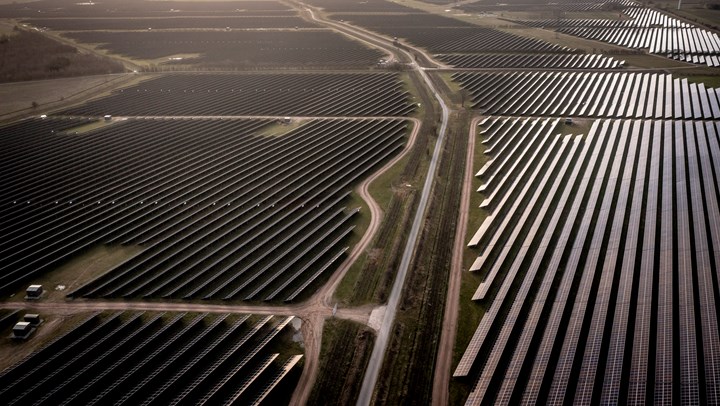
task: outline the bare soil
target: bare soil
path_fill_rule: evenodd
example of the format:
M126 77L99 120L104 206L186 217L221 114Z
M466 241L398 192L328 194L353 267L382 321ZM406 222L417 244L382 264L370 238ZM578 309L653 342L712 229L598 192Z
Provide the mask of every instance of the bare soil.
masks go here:
M44 293L42 301L64 301L67 293L76 289L103 274L141 252L143 248L139 246L101 245L93 248L63 265L54 271L43 275L32 282L32 284L41 284L44 288ZM15 301L24 301L24 292L16 292L10 300Z
M83 96L95 91L108 91L130 76L123 74L121 75L101 75L23 82L17 82L0 84L0 120L5 119L20 113L35 114L40 114L49 108L55 107L61 103L78 96ZM32 102L37 102L38 108L32 108Z

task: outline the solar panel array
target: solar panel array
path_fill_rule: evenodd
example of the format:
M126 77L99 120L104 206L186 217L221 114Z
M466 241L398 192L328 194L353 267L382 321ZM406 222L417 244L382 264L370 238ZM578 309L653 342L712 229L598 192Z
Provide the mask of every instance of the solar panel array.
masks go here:
M92 31L65 32L61 35L84 44L92 44L105 51L142 61L153 59L153 63L191 65L219 70L258 70L283 67L296 67L300 69L320 69L365 68L373 66L385 54L328 29L262 29L258 30L198 30Z
M683 61L712 66L720 66L720 38L716 33L702 29L653 9L634 5L621 11L632 19L626 20L589 19L516 20L512 21L535 27L550 27L555 28L560 32L584 38L601 41L634 49L647 49L650 53L662 55Z
M136 18L153 16L166 17L171 13L171 17L186 16L211 16L286 15L294 15L298 13L287 5L275 0L242 0L242 2L219 0L196 1L174 0L167 0L160 3L153 0L105 0L102 4L90 2L79 2L75 0L37 0L31 6L17 2L11 2L0 5L0 17L7 18L49 16L65 18L74 17L132 17Z
M440 61L456 68L517 68L526 69L530 68L549 69L616 69L622 67L622 62L611 57L603 56L599 54L567 54L560 54L446 54L439 54L434 56Z
M425 48L431 52L440 53L447 53L490 52L494 53L511 52L537 53L546 52L552 53L573 52L572 49L533 38L523 37L490 28L476 26L472 27L443 27L436 29L429 29L432 27L395 25L381 26L372 25L371 15L363 15L357 14L351 22L358 25L368 27L383 34L408 40L411 44ZM359 16L367 17L368 21L365 23Z
M111 95L90 101L82 105L65 110L58 114L76 116L102 116L106 114L117 116L244 116L397 116L409 114L415 109L415 105L410 103L410 97L398 75L390 73L373 74L365 73L344 74L174 74L160 76L130 87L114 91Z
M456 377L471 376L478 378L466 404L631 404L646 403L719 404L720 396L720 338L718 329L720 242L720 122L713 121L667 120L596 120L586 136L558 135L558 120L538 118L496 118L483 121L480 135L491 160L475 175L484 181L481 190L487 198L481 205L490 213L470 243L481 251L471 270L485 277L472 299L486 301L488 308L454 373Z
M685 79L674 78L669 74L605 72L543 72L473 73L462 72L453 74L452 78L473 94L473 106L488 114L499 115L568 116L622 118L652 118L701 119L720 118L720 89L708 88L702 83L692 83Z
M0 244L0 287L7 291L56 267L67 258L99 243L141 244L145 250L74 294L98 297L146 297L270 299L291 300L329 275L344 255L357 208L344 208L344 201L355 183L404 147L406 123L400 119L374 120L312 120L282 136L264 135L271 120L174 119L128 119L79 135L51 130L68 127L68 121L48 118L25 121L2 129L0 171L4 180L0 186L2 237Z
M629 0L603 0L590 2L586 0L522 0L510 3L487 0L480 0L475 2L461 3L455 7L468 12L480 12L519 11L523 12L532 11L538 11L545 12L549 10L554 11L577 12L613 10L619 7L629 7L637 4Z
M522 36L488 27L483 27L467 22L415 9L412 13L383 15L363 13L333 14L331 18L367 28L390 37L395 37L439 55L435 55L439 60L455 67L471 68L516 67L531 67L535 65L542 65L547 68L616 67L617 62L611 58L603 57L596 61L595 56L575 55L573 49L526 36Z
M279 345L288 345L283 334L294 317L257 316L249 315L121 312L97 314L82 320L70 330L0 374L0 391L6 404L51 404L55 405L78 404L121 404L138 405L161 404L258 404L282 382L302 358L302 354L281 355L274 349Z

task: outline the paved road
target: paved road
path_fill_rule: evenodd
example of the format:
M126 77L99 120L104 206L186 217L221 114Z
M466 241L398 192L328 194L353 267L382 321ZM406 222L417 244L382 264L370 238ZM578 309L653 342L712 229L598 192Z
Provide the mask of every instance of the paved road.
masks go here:
M427 206L437 171L437 164L441 154L446 132L449 112L448 108L423 70L419 70L428 87L436 96L442 109L442 120L434 150L423 187L421 197L399 268L388 302L383 320L365 375L357 403L358 406L365 406L370 404L387 348L391 328L394 322L406 275L417 244L418 236L426 214Z
M422 190L419 204L403 254L401 261L388 301L381 326L366 371L357 403L358 406L370 405L389 341L390 331L395 319L405 280L417 243L422 224L425 217L429 199L433 186L442 149L442 145L445 139L449 114L449 110L427 73L414 62L410 65L418 72L428 88L437 100L442 110L441 124L433 153ZM346 25L341 25L337 23L319 19L311 9L307 8L311 18L321 23L341 29L345 33L359 39L370 42L392 53L393 46L392 41L360 29ZM405 50L398 50L405 54L410 61L414 60L413 56ZM418 49L414 50L423 54L428 60L433 61L426 54Z

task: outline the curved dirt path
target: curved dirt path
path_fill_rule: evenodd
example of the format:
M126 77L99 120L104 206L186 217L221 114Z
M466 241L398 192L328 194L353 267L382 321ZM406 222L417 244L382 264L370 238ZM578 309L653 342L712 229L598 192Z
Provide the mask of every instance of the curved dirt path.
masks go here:
M439 161L446 133L450 110L428 75L407 49L411 49L431 63L437 64L427 53L420 49L403 44L404 48L397 47L392 41L383 36L355 26L339 23L322 18L318 18L312 8L305 4L305 9L312 20L340 31L350 36L373 44L390 52L394 49L405 56L409 62L409 66L418 74L430 93L435 97L441 110L441 122L423 186L420 199L398 269L387 303L363 380L357 402L357 406L365 406L371 403L389 340L390 331L395 319L397 309L404 284L417 243L418 237L423 224Z
M337 287L348 271L368 246L374 237L379 228L382 215L382 210L378 204L370 194L368 190L369 185L381 176L388 170L404 158L414 145L422 123L418 118L404 118L414 123L413 128L403 151L360 184L356 190L360 197L365 201L369 208L371 216L371 220L366 231L361 240L357 243L352 251L346 259L328 281L309 301L320 301L324 306L331 307L334 305L331 301Z
M308 300L307 305L312 309L325 309L330 315L304 319L303 327L308 322L313 325L312 331L308 331L309 338L303 328L303 334L305 349L305 366L290 403L292 405L306 405L318 374L318 368L324 318L330 316L332 307L331 302L335 291L340 282L359 257L368 247L379 227L383 211L367 190L369 185L404 157L414 145L418 134L421 128L421 120L414 118L408 118L414 123L414 127L402 152L378 170L358 186L357 191L361 198L365 201L369 208L371 216L371 220L365 233L346 259L319 291ZM363 307L355 309L342 309L337 312L338 317L358 321L363 320L366 324L372 308Z
M413 123L413 128L403 150L361 183L356 190L369 207L371 217L371 221L362 238L354 247L349 255L324 286L308 300L297 304L281 305L258 305L202 303L194 302L177 302L98 300L79 299L55 302L48 301L30 302L18 301L0 302L0 308L9 309L34 309L47 312L66 314L88 311L122 310L139 311L156 311L226 313L249 313L256 314L298 316L303 322L301 329L305 346L304 369L291 399L290 405L302 405L306 404L317 376L323 327L325 319L332 316L332 297L339 283L356 260L367 248L377 232L382 218L382 210L370 194L368 188L370 184L405 157L414 146L422 124L420 120L415 118L395 117ZM368 306L352 308L342 308L337 311L336 317L367 324L374 307Z
M468 145L465 166L464 182L462 191L460 211L458 217L458 225L456 230L451 269L448 284L448 288L442 329L437 356L433 383L432 400L432 405L449 405L449 385L451 377L451 371L454 345L456 340L459 308L459 301L465 244L465 238L467 226L473 175L473 163L477 125L481 118L473 118L470 124Z
M306 404L318 374L319 359L323 328L325 319L332 316L332 297L340 282L352 265L367 248L378 231L383 211L369 193L368 188L370 184L407 155L414 144L421 127L421 122L418 118L392 117L413 122L414 126L403 151L360 184L356 190L370 210L371 220L365 233L346 259L330 278L325 285L308 300L299 304L266 306L170 302L140 301L103 301L76 299L70 302L10 302L0 303L0 308L17 308L45 310L57 313L71 313L85 311L125 310L209 312L216 313L243 313L285 315L295 315L303 320L301 329L305 345L304 368L290 402L291 405L302 405ZM367 324L373 308L367 306L355 308L345 308L338 310L336 317L357 321ZM377 39L367 34L353 33L365 37L365 42L393 54L390 50L377 44ZM331 117L335 119L352 119L356 117ZM349 34L341 27L334 27L339 31ZM424 72L420 71L421 76L425 77ZM359 119L369 119L372 117L363 117Z

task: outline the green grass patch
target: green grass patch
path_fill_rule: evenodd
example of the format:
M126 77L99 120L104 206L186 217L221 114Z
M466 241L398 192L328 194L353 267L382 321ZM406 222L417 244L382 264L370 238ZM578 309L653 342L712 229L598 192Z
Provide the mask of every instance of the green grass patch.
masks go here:
M394 189L400 187L413 187L419 185L413 185L412 183L408 186L408 180L401 179L401 175L412 154L412 150L408 154L401 159L394 165L372 182L368 187L368 191L373 198L383 210L387 209L393 196ZM408 122L408 136L413 130L414 126L413 122Z
M478 325L486 310L485 306L473 301L472 297L482 280L479 274L467 271L463 271L461 281L458 322L455 346L454 345L452 365L453 370L458 364ZM464 403L470 392L472 385L464 381L452 378L450 382L449 393L450 391L450 404L460 404Z
M63 134L68 135L81 135L110 125L118 121L93 120L86 124L63 131Z
M370 184L369 191L383 211L383 217L377 233L370 246L351 267L339 285L335 293L336 300L344 305L361 305L371 303L381 303L385 301L397 268L397 262L400 257L408 226L411 221L412 210L416 201L415 197L422 182L421 178L426 168L427 145L417 141L412 150L396 164ZM414 180L407 179L407 163L420 161L415 172ZM424 133L417 136L424 137Z
M368 186L368 191L373 198L383 210L387 209L393 196L393 189L400 186L401 184L400 176L409 158L408 156L405 156Z
M412 116L417 117L425 117L426 107L422 102L418 89L413 81L410 77L408 73L401 73L400 78L403 84L403 88L410 93L410 97L409 102L416 105L416 109Z
M284 136L297 129L307 122L309 120L297 119L290 119L289 124L281 121L277 121L262 128L258 135L262 136L275 137Z
M349 305L352 297L354 293L354 289L361 275L366 263L368 257L366 253L363 253L351 266L344 277L338 285L334 294L334 298L343 305Z
M689 83L703 83L707 87L717 88L720 87L720 75L690 75L686 77Z
M460 83L452 79L454 72L440 72L436 75L443 80L448 88L451 92L456 93L460 92L463 88L461 87Z
M453 353L452 368L456 367L486 310L484 306L472 300L473 295L483 279L479 273L468 271L478 254L476 249L467 247L464 251L459 303L458 325ZM488 155L484 154L487 145L481 143L485 138L478 133L487 127L477 127L472 169L472 180L467 228L464 242L467 243L473 236L487 216L487 211L478 207L486 197L476 191L484 181L473 175L488 161ZM471 388L470 383L456 379L451 379L450 386L450 404L461 404L466 400Z
M348 245L352 247L359 242L359 241L365 233L369 225L371 218L369 209L366 203L356 192L352 192L349 199L345 203L347 208L350 209L360 208L360 210L354 217L354 222L355 228L348 241Z

